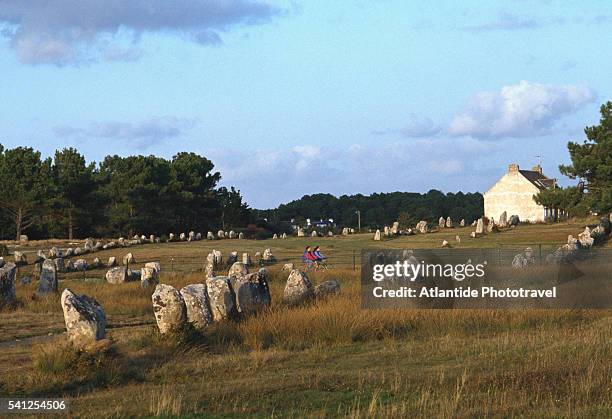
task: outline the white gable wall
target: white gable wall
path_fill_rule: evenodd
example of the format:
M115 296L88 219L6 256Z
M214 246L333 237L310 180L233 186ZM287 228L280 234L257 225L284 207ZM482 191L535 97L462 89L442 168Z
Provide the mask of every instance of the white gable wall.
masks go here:
M521 221L540 222L545 220L545 210L543 206L536 204L532 197L539 192L539 189L517 171L510 171L503 176L491 189L484 194L484 211L486 217L492 217L497 221L502 213L506 210L508 217L514 215L518 215Z

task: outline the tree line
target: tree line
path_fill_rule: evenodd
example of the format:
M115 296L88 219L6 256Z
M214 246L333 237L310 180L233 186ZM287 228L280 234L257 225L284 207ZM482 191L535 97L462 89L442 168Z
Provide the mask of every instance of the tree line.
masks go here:
M333 219L338 226L348 226L357 227L359 219L357 212L359 210L362 227L379 228L399 220L403 227L413 227L420 220L435 222L441 217L450 217L457 222L464 218L466 222L470 222L482 216L483 210L483 196L479 193L443 193L437 190L431 190L424 194L406 192L376 193L369 195L343 195L339 197L329 194L320 194L308 195L273 209L255 211L258 218L266 218L270 223L277 224L294 220L295 225L305 225L305 217L317 220Z
M221 177L210 160L194 153L180 152L170 159L153 156L107 156L101 163L87 163L83 155L73 148L58 149L53 157L42 158L40 152L28 147L4 148L0 143L0 237L18 239L22 233L34 238L118 237L122 235L179 233L194 230L204 232L215 229L245 226L251 219L252 213L236 188L217 187Z
M559 166L560 172L571 179L578 180L578 184L564 188L557 187L542 191L533 198L537 203L551 209L561 209L571 216L583 217L591 212L600 213L612 213L612 102L608 101L600 107L601 118L598 125L587 126L584 131L587 138L581 142L568 142L568 149L572 164Z

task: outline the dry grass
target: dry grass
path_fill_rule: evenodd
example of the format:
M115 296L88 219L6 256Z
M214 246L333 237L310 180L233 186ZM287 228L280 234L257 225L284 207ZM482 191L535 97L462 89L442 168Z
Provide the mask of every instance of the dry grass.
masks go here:
M270 268L273 305L267 310L238 323L224 322L212 326L202 336L191 329L170 337L161 337L155 329L149 290L142 290L136 282L117 286L68 278L60 284L98 299L109 316L108 345L98 352L78 352L65 344L64 336L45 337L64 329L58 295L33 300L34 285L17 287L20 304L16 311L1 313L0 393L11 395L38 395L70 397L73 411L84 417L113 416L157 416L176 417L193 415L279 417L547 417L604 417L612 415L612 312L608 310L361 310L358 272L351 269L337 269L309 274L315 284L332 277L341 281L341 295L293 308L280 303L286 275L277 264ZM203 280L201 272L183 274L164 272L162 281L178 287ZM336 244L348 247L347 238L337 238ZM42 341L29 341L27 336L41 336ZM197 252L185 246L185 252Z

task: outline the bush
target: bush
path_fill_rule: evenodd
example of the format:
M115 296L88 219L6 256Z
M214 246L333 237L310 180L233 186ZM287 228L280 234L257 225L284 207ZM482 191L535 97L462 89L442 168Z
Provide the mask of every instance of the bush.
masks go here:
M0 244L0 256L7 256L9 255L9 251L7 246L3 244Z

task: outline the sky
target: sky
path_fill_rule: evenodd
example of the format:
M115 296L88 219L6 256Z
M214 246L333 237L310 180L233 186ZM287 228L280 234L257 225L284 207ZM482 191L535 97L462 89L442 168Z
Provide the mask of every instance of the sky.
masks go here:
M57 148L76 147L90 161L100 162L106 155L153 154L169 158L180 151L192 151L211 159L222 176L222 186L236 186L252 208L270 208L311 193L349 194L400 191L486 192L513 162L529 169L541 160L544 173L566 185L573 182L559 174L558 165L568 163L567 141L584 141L584 127L598 123L600 104L612 99L612 55L607 52L612 36L612 3L608 1L449 1L415 2L384 0L365 1L165 0L0 0L0 141L5 147L30 146L50 157Z

